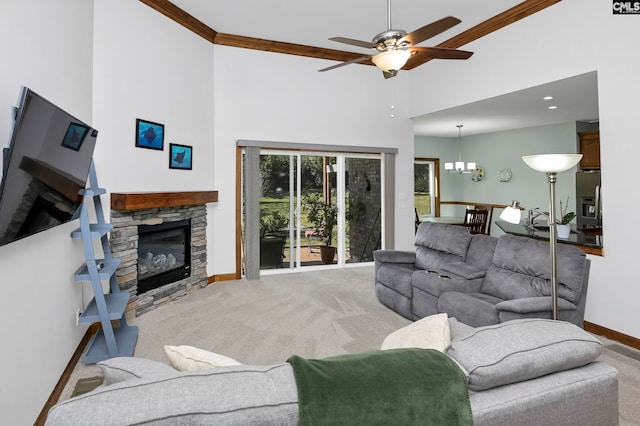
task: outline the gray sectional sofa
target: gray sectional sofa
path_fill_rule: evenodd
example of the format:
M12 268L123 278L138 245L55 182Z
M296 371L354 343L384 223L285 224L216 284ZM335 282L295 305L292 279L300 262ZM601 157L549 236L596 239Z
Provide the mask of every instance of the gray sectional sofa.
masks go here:
M414 320L430 315L444 312L464 323L475 327L499 323L513 319L534 317L551 318L552 302L551 298L549 246L547 242L506 234L497 238L480 234L471 235L465 227L427 222L420 224L416 234L415 251L379 250L374 252L375 266L375 290L378 301L407 318ZM558 265L558 298L559 318L582 327L583 322L589 275L590 262L583 251L573 246L560 244L557 251Z
M538 319L517 320L485 327L471 328L449 317L451 343L446 354L456 362L467 378L470 407L474 425L560 425L605 426L618 424L618 387L617 370L596 360L601 350L600 342L578 327L566 322ZM104 372L105 384L91 392L57 404L48 413L46 425L198 424L237 425L299 425L298 393L292 367L288 364L265 366L231 366L191 372L180 372L165 364L138 358L115 358L98 363ZM420 394L406 397L424 401ZM344 419L344 424L353 424L350 419Z

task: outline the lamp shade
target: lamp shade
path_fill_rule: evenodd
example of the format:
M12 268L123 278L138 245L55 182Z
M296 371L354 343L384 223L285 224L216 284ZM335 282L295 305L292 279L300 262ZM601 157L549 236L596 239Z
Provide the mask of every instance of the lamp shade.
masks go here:
M445 163L445 170L453 170L454 166L454 164L450 162L446 162L448 163Z
M392 71L396 71L402 68L406 63L411 55L409 51L400 49L396 50L391 49L382 52L372 57L372 61L377 67L383 71L387 72Z
M546 173L553 172L557 173L566 171L575 166L582 158L582 154L542 154L540 155L528 155L522 157L523 161L531 168L537 171Z
M500 219L510 223L517 224L520 222L521 216L521 212L519 202L514 200L510 205L506 207L500 215Z

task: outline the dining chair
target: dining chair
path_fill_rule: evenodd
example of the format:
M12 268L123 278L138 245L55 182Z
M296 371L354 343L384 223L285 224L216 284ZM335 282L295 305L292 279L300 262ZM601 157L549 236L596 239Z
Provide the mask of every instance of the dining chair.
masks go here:
M466 209L464 220L464 226L468 227L471 234L484 234L486 230L487 226L488 210L472 209Z
M490 233L492 220L493 206L494 205L475 205L470 207L468 207L477 210L487 210L488 212L486 223L486 227L482 233L489 235Z

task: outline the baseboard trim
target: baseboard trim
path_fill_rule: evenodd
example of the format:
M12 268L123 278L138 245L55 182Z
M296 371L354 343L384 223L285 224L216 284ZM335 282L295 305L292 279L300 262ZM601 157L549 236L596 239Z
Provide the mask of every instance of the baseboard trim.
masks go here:
M235 273L230 273L226 274L219 274L211 276L208 279L208 283L210 284L214 282L228 281L240 279L242 277L238 277Z
M623 344L632 348L640 350L640 339L619 332L614 330L609 329L600 325L584 321L584 330L585 330L594 334L599 335Z
M50 408L54 406L57 403L65 388L75 367L79 361L91 338L101 327L99 323L90 325L74 353L47 401L33 425L40 426L44 425Z

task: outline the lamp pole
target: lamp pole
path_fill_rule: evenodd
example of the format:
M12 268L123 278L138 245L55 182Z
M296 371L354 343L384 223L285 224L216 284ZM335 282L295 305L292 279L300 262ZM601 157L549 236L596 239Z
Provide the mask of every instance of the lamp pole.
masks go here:
M557 234L555 208L555 185L557 178L557 172L548 172L546 173L549 185L549 203L550 201L549 211L550 251L551 273L552 306L552 313L554 321L558 319L558 303L557 292L558 288L557 277L557 257L556 253L557 247Z

